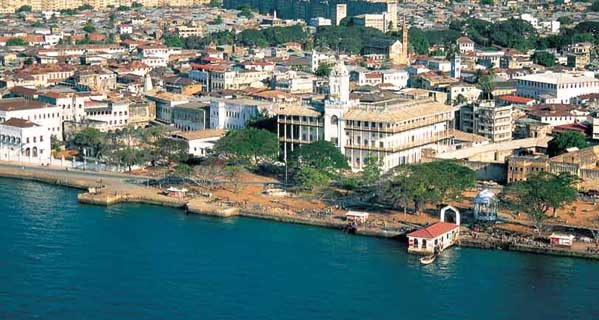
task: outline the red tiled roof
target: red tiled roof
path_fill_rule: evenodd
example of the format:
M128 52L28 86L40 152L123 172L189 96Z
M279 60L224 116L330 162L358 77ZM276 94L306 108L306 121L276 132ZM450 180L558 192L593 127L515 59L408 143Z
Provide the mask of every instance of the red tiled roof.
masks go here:
M459 229L459 226L455 224L443 222L438 222L434 224L422 229L412 232L407 235L409 237L414 237L421 238L432 239L449 232L455 229Z
M497 97L497 99L513 103L524 104L534 101L534 99L523 97L512 95L503 95L505 96L501 96Z
M38 126L38 125L28 120L17 118L10 118L10 119L4 122L3 124L9 126L21 128L27 128L31 127Z
M561 133L569 131L574 131L579 132L585 134L589 128L587 125L580 123L573 123L571 124L567 124L556 126L552 129L553 134L554 133Z

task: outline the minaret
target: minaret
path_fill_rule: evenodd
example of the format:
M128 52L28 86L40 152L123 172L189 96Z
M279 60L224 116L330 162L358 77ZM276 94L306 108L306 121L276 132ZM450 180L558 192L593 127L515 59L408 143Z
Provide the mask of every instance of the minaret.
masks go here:
M146 93L153 90L153 86L151 77L149 73L147 73L144 80L144 89L143 89L145 93Z
M329 76L330 100L342 105L349 103L349 90L350 92L349 83L349 73L343 61L339 59Z
M458 79L461 77L461 58L459 54L457 53L456 53L453 58L451 66L451 77Z
M408 52L409 48L408 35L409 30L407 24L407 20L404 14L403 18L402 29L402 50L400 58L400 64L409 64L409 59Z

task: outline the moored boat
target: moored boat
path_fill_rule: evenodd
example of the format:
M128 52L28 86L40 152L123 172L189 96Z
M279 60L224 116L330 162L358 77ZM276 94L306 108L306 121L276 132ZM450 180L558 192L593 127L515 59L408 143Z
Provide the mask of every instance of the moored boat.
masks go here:
M433 255L422 257L420 260L421 264L426 265L430 264L434 262L436 258L436 256L434 253Z

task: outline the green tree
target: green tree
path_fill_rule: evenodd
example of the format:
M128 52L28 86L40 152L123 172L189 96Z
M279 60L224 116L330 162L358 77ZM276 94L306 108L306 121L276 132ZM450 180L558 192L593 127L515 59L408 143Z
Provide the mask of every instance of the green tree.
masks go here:
M213 24L218 25L223 24L223 19L221 15L218 15L213 22Z
M94 10L94 7L92 5L88 4L84 4L82 5L77 8L79 11Z
M412 50L418 54L427 54L430 47L430 43L428 39L427 34L423 30L413 27L409 29L409 46Z
M88 33L92 33L95 32L96 29L94 25L89 22L83 27L83 30Z
M532 55L533 62L547 67L551 67L555 65L555 60L556 60L555 56L551 53L546 51L537 51Z
M185 45L185 40L182 38L178 36L174 35L164 35L162 39L164 44L168 47L184 47Z
M28 57L24 62L25 65L31 65L35 62L34 61L32 57Z
M138 2L132 2L131 7L134 8L142 8L143 6L144 5Z
M490 5L490 6L494 5L494 0L481 0L480 4L481 3L483 5Z
M237 10L240 10L239 16L245 17L249 19L253 18L254 16L254 15L251 9L252 8L247 5L243 5L239 7L238 6Z
M573 23L573 22L572 18L567 16L563 16L563 17L558 18L558 22L559 21L561 25L569 25Z
M17 13L26 12L30 12L32 11L32 7L29 5L24 5L20 7L16 10Z
M6 46L26 46L29 44L24 39L16 37L17 38L11 38L6 41Z
M482 72L478 74L477 79L480 88L485 96L487 100L491 99L493 90L495 89L495 81L494 83L495 76L492 70L488 69L486 74L482 73Z
M131 7L124 5L119 5L121 6L117 7L117 11L130 11L131 9Z
M187 148L187 144L183 141L170 139L166 137L161 137L157 139L154 145L158 154L160 158L168 163L177 162L186 162L189 158L189 153Z
M361 174L361 180L362 184L366 185L370 185L375 184L380 179L381 173L382 160L373 155L369 155L366 159L364 164L363 170Z
M192 167L189 165L184 163L180 163L175 166L175 175L179 176L180 177L186 178L192 175L194 171Z
M55 151L59 151L60 150L62 146L62 142L58 140L58 138L54 135L52 135L51 138L51 149Z
M97 156L101 149L102 150L105 143L106 135L97 129L93 128L86 128L76 133L75 133L68 143L70 147L77 148L82 155L84 149L90 150L90 154L86 154L89 156Z
M319 140L295 149L289 156L289 161L290 167L298 170L304 167L310 167L322 172L333 174L340 170L349 169L349 166L345 157L333 143L323 140Z
M299 168L298 172L294 175L294 179L297 184L313 192L315 191L315 189L329 185L331 181L330 175L320 170L310 167L307 166Z
M279 148L278 143L278 139L276 135L268 131L252 128L241 129L229 131L226 135L217 141L213 149L214 153L225 156L229 159L235 162L252 167L254 167L262 161L274 161L277 157Z
M320 63L315 73L316 76L324 77L328 77L330 75L332 68L331 64L327 63Z
M36 21L32 23L31 26L31 27L36 28L42 27L43 25L44 24L40 21Z
M117 148L114 155L118 162L117 163L128 168L128 172L132 170L132 166L144 163L144 156L140 150L136 148L128 147Z
M599 12L599 0L595 0L592 4L590 10L595 12Z
M221 8L223 7L223 3L222 0L210 0L210 2L208 4L209 7L216 8Z
M536 229L540 232L546 219L548 218L547 213L552 208L555 210L576 199L576 190L573 186L575 179L569 175L563 174L558 176L545 172L540 172L529 175L526 181L517 182L509 185L506 191L506 199L512 206L527 214L534 224Z
M566 131L568 132L561 133L554 137L548 144L548 154L551 156L555 156L563 153L566 149L574 147L580 149L584 148L588 145L584 135L578 132L570 131Z
M381 198L386 199L393 204L400 204L404 207L404 211L411 201L414 205L415 213L420 213L426 203L439 203L455 199L461 195L465 190L472 188L476 185L476 175L474 171L453 161L442 160L434 162L400 166L393 171L387 180L380 192Z

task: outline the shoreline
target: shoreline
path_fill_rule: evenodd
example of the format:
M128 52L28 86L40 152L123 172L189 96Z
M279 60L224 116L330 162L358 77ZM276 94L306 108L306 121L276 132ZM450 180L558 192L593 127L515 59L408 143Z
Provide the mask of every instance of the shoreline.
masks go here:
M90 193L88 189L96 187L97 179L91 173L88 177L68 178L60 177L60 171L53 172L49 171L44 174L37 173L30 170L15 168L7 170L0 168L0 177L5 178L37 182L80 190L85 192L77 194L77 198L80 203L105 206L128 203L135 203L183 209L187 213L224 218L231 217L241 217L274 221L284 223L292 223L338 230L342 231L347 222L332 218L315 218L308 215L274 213L270 213L260 208L242 208L220 203L213 203L200 197L188 200L174 198L162 195L148 193L148 188L136 187L138 192L129 193L135 186L120 188L108 187L97 193ZM553 247L537 247L520 244L500 244L464 236L456 246L492 250L504 250L528 253L599 260L599 254ZM356 231L357 235L394 239L400 238L413 229L406 225L402 228L390 228L366 226L359 227ZM86 173L77 171L72 173L79 175L86 175ZM124 174L121 179L128 178Z

